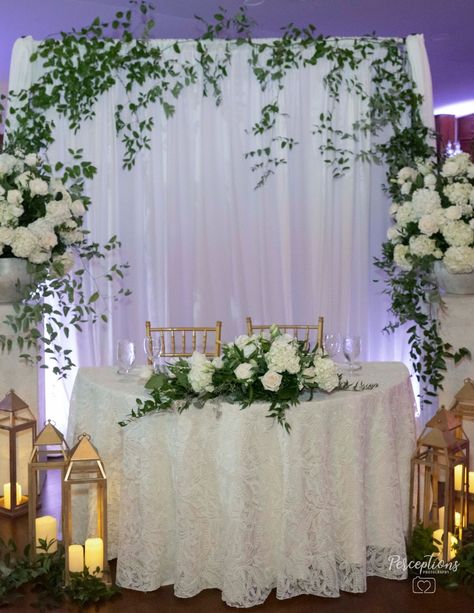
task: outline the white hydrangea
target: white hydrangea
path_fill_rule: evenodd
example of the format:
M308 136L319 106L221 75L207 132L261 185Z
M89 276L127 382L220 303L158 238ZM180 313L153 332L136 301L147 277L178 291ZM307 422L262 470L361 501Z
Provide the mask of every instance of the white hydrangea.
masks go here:
M329 358L316 355L313 363L315 372L314 377L314 381L318 386L321 389L327 392L330 392L336 388L339 384L339 377L336 364Z
M396 214L396 221L398 225L402 228L406 227L408 223L417 221L417 217L415 214L412 204L409 202L404 202L399 208Z
M447 220L451 221L455 220L459 220L462 216L463 210L461 206L451 206L443 210L443 213L446 219Z
M62 241L65 245L70 246L82 242L84 238L84 233L79 230L75 230L71 231L61 231L60 236Z
M188 376L189 383L194 391L199 394L203 392L211 392L215 389L212 383L212 377L214 372L214 368L211 362L206 357L204 354L195 351L189 361L190 365L190 370Z
M436 177L434 174L430 173L431 174L427 174L424 178L424 185L427 189L432 190L436 189L436 184L437 182Z
M7 195L7 201L8 203L13 205L17 205L21 204L23 200L23 196L19 190L14 189L12 190L8 190Z
M444 186L443 192L450 201L452 203L455 205L464 205L468 203L472 192L473 191L471 185L468 183L461 183L457 182Z
M54 200L46 203L46 219L50 220L53 226L60 225L67 221L71 217L71 213L68 204L63 200L56 201Z
M15 182L17 186L24 190L28 188L30 180L32 179L32 173L28 171L26 171L17 176Z
M3 251L5 246L10 246L11 242L13 238L13 229L6 227L1 227L0 225L0 255Z
M392 218L394 218L400 206L398 203L392 203L389 209L389 213Z
M447 269L452 273L469 273L474 271L474 249L467 246L454 246L447 249L444 255L443 261Z
M412 187L413 184L409 182L407 182L402 184L400 190L403 195L407 195L410 194Z
M412 269L412 265L407 257L409 254L409 248L407 245L397 244L394 249L394 260L396 265L401 269L405 271L409 271Z
M30 153L25 156L25 163L27 166L34 167L38 164L38 158L36 154L34 153Z
M447 159L444 163L441 171L441 175L448 178L457 176L466 173L471 165L470 158L469 154L465 153L461 153Z
M473 230L470 225L460 220L458 221L449 221L441 230L446 242L451 246L468 246L473 242L474 234Z
M429 255L431 255L435 248L436 248L436 244L434 240L425 235L419 235L410 237L409 244L409 249L411 254L418 257L423 257Z
M431 214L437 209L441 208L441 200L439 194L436 192L425 188L421 188L414 191L412 198L412 204L414 213L417 220L423 216Z
M23 206L19 205L12 205L4 203L0 203L0 226L5 226L16 227L18 224L18 218L22 215L24 211Z
M11 172L15 168L17 160L14 156L4 153L0 153L0 177Z
M425 159L417 159L416 164L417 169L420 174L424 175L428 175L433 172L433 162L424 160Z
M297 347L294 338L288 335L281 335L275 339L265 357L269 370L280 373L285 371L291 374L295 374L299 372L300 368L300 360L297 354Z
M35 235L26 227L19 227L14 230L13 237L11 241L11 246L14 256L21 258L29 258L30 254L36 251L38 247L38 241Z
M35 264L41 264L49 261L51 257L51 251L40 248L36 248L38 249L33 250L28 257L29 261Z
M439 219L437 215L432 214L430 215L426 215L421 217L419 221L418 226L421 232L426 235L430 236L438 232L440 226Z
M41 218L31 223L28 227L38 239L39 244L41 248L51 250L55 245L56 247L58 241L57 236L47 218Z

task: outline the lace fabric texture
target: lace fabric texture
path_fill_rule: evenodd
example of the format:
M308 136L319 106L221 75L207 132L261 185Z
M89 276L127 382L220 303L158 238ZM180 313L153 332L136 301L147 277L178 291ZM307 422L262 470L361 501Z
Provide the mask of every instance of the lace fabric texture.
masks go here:
M223 600L231 606L248 607L264 602L273 587L281 599L304 594L337 597L340 591L365 592L367 575L398 579L406 577L391 560L393 556L405 557L405 535L407 531L410 459L415 445L414 398L406 367L397 363L364 363L360 379L380 384L372 391L322 394L289 410L290 435L266 417L266 406L258 403L244 410L224 402L207 404L203 409L192 408L182 413L151 414L121 429L115 423L132 408L140 386L130 380L121 390L109 369L81 369L77 379L71 412L70 435L89 431L107 466L109 482L109 558L117 557L117 583L126 588L149 591L171 582L178 597L190 597L207 588L220 588ZM93 525L86 505L75 505L82 534Z

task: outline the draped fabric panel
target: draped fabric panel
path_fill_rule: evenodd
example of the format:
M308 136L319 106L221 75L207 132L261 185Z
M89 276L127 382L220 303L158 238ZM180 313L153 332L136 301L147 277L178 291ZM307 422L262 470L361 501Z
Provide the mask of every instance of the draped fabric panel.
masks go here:
M211 324L221 318L225 341L244 331L245 315L251 315L256 323L287 322L312 322L324 314L326 330L362 335L364 359L408 360L405 335L384 336L381 330L388 320L386 297L381 294L381 285L372 283L379 274L372 264L389 225L387 196L383 193L384 167L356 161L344 177L334 179L318 148L328 136L312 134L321 112L333 111L337 128L348 132L362 110L360 101L343 87L337 105L321 83L329 67L325 58L316 65L288 73L279 101L285 116L279 119L275 135L289 135L299 143L262 189L254 189L259 177L250 171L252 161L244 159L244 152L261 145L250 129L264 103L271 101L276 91L262 91L252 74L245 45L232 49L232 63L228 78L223 81L223 103L217 108L212 97L203 97L201 81L184 90L177 102L175 115L167 120L157 106L150 151L141 152L132 171L122 170L122 146L114 131L114 108L119 103L127 103L123 89L119 84L99 99L95 118L87 122L73 135L64 119L53 114L56 140L48 153L51 162L68 159L67 148L84 148L84 157L100 168L97 177L86 186L93 202L86 221L94 240L104 241L116 233L122 242L120 259L132 265L125 280L133 295L117 304L110 300L110 325L91 326L75 339L77 365L113 364L116 340L127 336L137 342L139 361L143 363L142 342L146 318L160 325ZM11 81L17 89L29 86L43 68L28 63L29 53L39 44L28 37L16 42L12 58ZM369 61L359 65L358 74L368 91L372 88ZM196 43L189 41L181 44L183 57L193 61ZM412 47L410 58L425 52L422 40ZM172 41L155 41L156 46L169 47ZM367 145L369 141L348 144L355 148ZM222 52L223 41L210 43ZM47 383L52 391L53 379L48 377ZM353 39L341 44L354 45Z

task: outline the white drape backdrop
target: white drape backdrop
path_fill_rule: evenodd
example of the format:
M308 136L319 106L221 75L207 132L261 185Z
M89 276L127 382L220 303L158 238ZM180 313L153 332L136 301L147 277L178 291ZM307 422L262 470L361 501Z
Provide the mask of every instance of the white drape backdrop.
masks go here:
M328 67L324 58L317 65L288 73L279 106L288 115L280 121L277 132L295 138L299 143L289 156L288 166L280 166L262 189L254 190L257 179L243 153L258 144L248 130L258 118L262 104L271 100L274 92L261 90L250 72L247 51L245 46L233 48L231 71L223 83L223 104L216 108L213 98L203 98L201 82L184 90L178 102L175 116L167 121L157 106L150 151L141 153L132 172L121 169L122 146L114 132L114 105L126 101L122 86L117 86L98 100L95 119L86 122L75 136L62 118L55 116L57 138L49 153L50 161L66 160L68 147L84 148L84 157L99 167L98 175L87 187L94 203L86 219L94 240L104 241L116 233L123 244L119 258L132 265L125 281L134 294L117 305L110 303L110 325L91 326L75 339L77 365L113 364L116 340L127 336L137 343L140 362L145 319L162 325L211 324L221 318L225 340L244 332L245 315L251 315L256 322L309 322L324 314L326 331L359 333L363 340L363 360L401 360L408 363L405 334L386 336L380 332L388 320L388 302L372 279L380 277L373 264L389 224L387 195L383 194L384 168L357 161L343 178L334 179L318 148L325 138L311 133L322 111L333 110L337 128L348 132L361 111L360 100L343 88L337 106L321 84ZM28 57L38 44L29 37L16 42L12 56L11 89L27 88L42 70L38 64L30 65ZM426 103L432 109L431 92L423 90L430 77L422 37L415 38L409 52L420 90L428 95ZM67 419L67 403L50 403L46 410L60 425ZM371 90L369 62L358 67L362 83ZM183 56L192 60L195 42L182 43ZM54 398L52 380L48 376L49 398ZM171 41L155 41L166 48ZM354 147L366 146L369 142L353 143Z

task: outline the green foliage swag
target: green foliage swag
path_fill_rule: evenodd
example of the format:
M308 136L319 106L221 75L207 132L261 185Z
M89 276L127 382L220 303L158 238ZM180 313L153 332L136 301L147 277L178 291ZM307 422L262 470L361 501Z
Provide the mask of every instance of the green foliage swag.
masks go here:
M10 95L10 115L15 121L15 131L9 137L10 146L36 151L47 149L53 140L54 123L46 112L52 109L66 118L72 131L77 131L82 123L94 117L96 103L100 96L115 87L123 88L127 102L115 107L115 128L123 146L123 166L129 169L134 165L141 151L151 147L151 132L155 125L155 105L159 104L166 118L174 116L177 101L185 88L201 81L203 96L212 96L218 106L224 97L222 85L228 74L235 45L249 48L250 72L268 96L268 101L260 110L259 119L247 128L256 145L244 153L257 177L256 187L262 187L281 165L287 164L297 141L284 132L288 117L281 97L288 71L316 65L323 57L329 61L329 69L322 79L335 104L333 110L321 114L318 123L307 128L322 137L321 154L336 178L343 175L356 160L387 164L388 178L417 158L425 159L434 153L427 144L428 129L422 124L419 111L421 99L410 76L405 45L395 38L379 39L370 35L347 43L343 39L323 37L312 24L300 29L292 24L282 29L281 39L260 41L251 38L253 24L244 7L231 17L221 7L210 21L197 17L205 31L195 42L193 61L183 58L181 41L159 46L149 39L154 26L153 4L142 0L131 0L131 10L117 12L109 23L96 18L91 25L41 42L30 60L42 62L45 72L29 89ZM409 339L417 375L434 391L441 385L446 367L445 359L454 355L439 337L435 319L423 312L427 271L420 267L410 275L400 276L384 255L377 265L386 272L395 320L388 330L408 321L414 322ZM360 100L361 114L349 133L339 130L334 124L342 90L352 91ZM367 91L358 71L362 62L369 62L372 75L371 91ZM67 171L76 178L85 173L82 162L77 162ZM218 39L223 41L218 50L211 43ZM23 311L17 323L20 327L24 321ZM138 38L133 34L138 28L142 33ZM364 149L362 142L372 143Z

